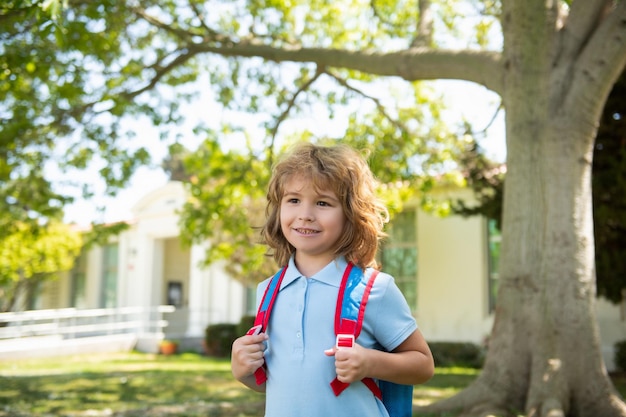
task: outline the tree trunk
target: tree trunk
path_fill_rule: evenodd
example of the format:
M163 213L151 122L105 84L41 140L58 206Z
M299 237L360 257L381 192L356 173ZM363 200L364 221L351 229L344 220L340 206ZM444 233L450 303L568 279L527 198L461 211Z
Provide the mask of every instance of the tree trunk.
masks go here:
M599 334L595 314L594 247L590 180L593 144L593 124L576 112L562 117L546 112L552 119L548 125L537 119L523 121L523 111L516 114L507 113L509 157L505 190L501 268L501 282L495 321L486 362L482 373L473 385L455 397L424 409L432 411L458 409L464 416L515 416L522 413L530 417L559 416L594 417L625 416L626 408L614 389L607 375L601 354Z
M598 118L604 101L597 105L584 99L591 93L572 89L574 63L555 56L556 35L548 33L554 30L557 10L546 12L543 0L527 0L523 2L506 2L503 11L505 82L503 98L507 112L507 174L504 196L503 236L498 301L488 354L483 371L472 386L452 398L424 408L429 411L455 410L463 416L516 416L523 413L529 417L595 417L626 416L626 407L615 391L605 369L601 354L599 333L595 316L595 286L591 178L593 148ZM528 36L529 28L538 26L547 30L537 30L537 38Z

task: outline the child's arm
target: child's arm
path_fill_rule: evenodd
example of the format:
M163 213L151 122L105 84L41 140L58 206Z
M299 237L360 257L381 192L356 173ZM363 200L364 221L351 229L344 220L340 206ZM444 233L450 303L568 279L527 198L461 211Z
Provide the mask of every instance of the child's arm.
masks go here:
M263 352L265 348L264 343L268 337L265 333L255 335L245 335L237 339L233 342L231 356L231 370L234 377L248 387L255 391L261 392L265 392L265 383L257 385L254 372L264 364Z
M353 348L342 348L326 351L327 355L334 355L337 376L339 381L349 383L368 377L409 385L421 384L429 380L434 375L434 361L429 347L419 330L416 330L392 352L387 352L365 348L355 343Z

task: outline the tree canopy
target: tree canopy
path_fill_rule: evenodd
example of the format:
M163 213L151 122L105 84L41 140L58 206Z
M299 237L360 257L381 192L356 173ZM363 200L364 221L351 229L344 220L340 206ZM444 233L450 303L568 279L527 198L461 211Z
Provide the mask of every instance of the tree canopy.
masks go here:
M36 296L37 285L44 280L55 277L61 272L70 270L83 245L82 234L76 230L72 230L70 226L55 221L45 227L34 227L31 222L18 223L11 228L12 232L0 237L0 312L12 311L20 301L27 304Z
M145 2L139 7L127 2L71 2L64 9L59 1L9 3L0 15L9 30L2 35L4 78L15 87L6 89L0 98L3 120L0 136L7 166L0 191L8 224L14 219L59 216L63 206L77 198L88 198L94 194L94 184L76 173L89 166L98 166L111 195L125 185L137 167L150 161L147 149L133 145L138 132L127 129L125 121L142 116L161 129L159 139L179 150L182 146L172 128L183 120L179 104L195 98L182 85L197 82L206 74L222 107L254 115L259 119L264 138L252 138L244 124L225 121L216 129L203 124L194 131L205 141L185 157L192 198L183 211L183 236L188 243L211 239L222 242L210 248L207 259L225 258L235 261L235 276L263 278L275 267L257 268L264 263L264 250L257 246L248 213L262 213L258 206L253 210L237 210L231 203L260 205L251 196L262 197L271 164L285 142L303 139L326 140L327 131L288 128L289 121L314 114L319 121L332 120L352 107L366 108L365 112L350 110L340 140L370 152L370 164L383 183L393 185L386 190L388 201L399 208L408 195L433 186L433 177L460 179L450 173L450 164L466 139L457 127L448 127L440 121L441 103L431 90L416 82L390 88L368 73L313 64L300 65L221 58L198 46L227 45L241 37L248 19L252 28L278 43L313 44L319 36L328 44L367 48L408 36L417 22L418 10L407 6L381 3L371 9L345 3L329 5L324 2L293 5L281 2L215 2L217 14L207 13L209 5L198 1ZM219 147L237 135L246 137L247 147L223 152ZM485 37L491 23L477 25L477 46L486 43ZM346 28L340 24L340 12L355 18L355 26ZM432 43L426 29L413 41ZM53 181L49 172L65 172L62 183ZM440 16L451 20L450 9L446 5ZM335 28L328 34L321 30L329 25ZM320 13L305 13L309 7ZM376 30L367 29L376 21ZM359 14L366 9L368 18Z

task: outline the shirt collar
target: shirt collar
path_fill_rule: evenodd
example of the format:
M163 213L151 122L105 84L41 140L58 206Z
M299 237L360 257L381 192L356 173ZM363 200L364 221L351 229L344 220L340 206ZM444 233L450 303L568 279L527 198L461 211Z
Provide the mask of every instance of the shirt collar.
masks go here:
M321 270L310 278L339 288L343 274L348 264L344 256L339 256L333 260ZM295 265L294 256L292 255L289 261L280 289L284 288L299 278L303 276Z

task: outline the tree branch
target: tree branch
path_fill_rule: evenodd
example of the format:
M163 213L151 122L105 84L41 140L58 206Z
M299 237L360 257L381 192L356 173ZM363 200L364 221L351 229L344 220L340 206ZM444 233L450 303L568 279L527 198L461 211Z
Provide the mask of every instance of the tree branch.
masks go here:
M187 30L174 27L172 24L168 24L149 14L142 7L135 7L131 9L136 15L150 24L175 36L186 41L190 41L191 38L195 36L203 36L199 33L194 33ZM193 7L194 12L200 21L201 28L203 28L206 36L204 36L205 41L211 40L212 41L228 43L232 42L230 38L219 33L207 26L197 8L198 7Z
M174 35L179 38L187 40L193 35L185 30L179 29L172 26L174 25L167 24L156 18L148 14L144 8L140 7L132 7L131 10L139 17L145 20L150 24L169 33Z
M375 17L379 19L381 23L382 24L388 27L392 28L394 25L389 21L381 14L380 14L376 5L376 0L370 0L370 7Z
M286 120L291 110L295 105L297 97L303 92L307 90L320 76L324 71L318 68L314 76L299 88L297 90L292 96L290 100L287 103L287 107L278 117L274 126L271 130L271 145L272 150L274 145L278 130L283 121Z
M386 107L381 103L379 99L368 95L363 91L352 86L344 79L331 73L332 72L327 72L327 74L337 81L340 85L372 101L376 106L379 112L393 125L400 130L406 133L406 134L410 134L410 130L402 123L398 120L394 119L386 110Z
M491 127L496 120L499 112L505 108L501 99L499 105L494 112L493 115L486 125L480 130L475 131L473 130L469 130L465 132L469 134L474 137L478 137L479 135L486 138L488 129L491 128Z
M206 43L197 46L198 52L216 53L225 56L258 57L277 62L303 62L314 63L321 66L351 69L374 75L385 76L397 76L409 81L443 79L454 79L475 82L499 94L503 92L503 71L500 53L485 51L469 51L435 50L427 48L417 48L387 53L340 50L336 49L288 47L278 48L252 40L230 45L217 45Z
M207 25L204 19L204 16L201 11L196 4L192 1L188 2L188 3L191 8L198 19L201 25L207 33L213 34L216 32L208 26Z
M559 58L568 60L580 53L581 49L585 46L590 36L601 22L601 18L606 12L607 8L614 1L610 0L589 0L584 2L579 1L573 2L565 25L561 31L561 42L559 54Z
M181 53L167 65L165 67L155 66L157 68L156 73L145 86L137 90L127 92L123 94L127 99L132 99L146 91L153 89L164 76L171 71L182 65L197 54L198 52L193 45L186 49L186 51Z
M419 0L419 12L416 36L411 44L411 47L432 47L433 45L434 22L432 9L430 0Z
M626 65L626 2L620 0L601 23L593 34L580 55L579 62L573 75L572 85L584 92L583 102L585 103L583 111L587 110L596 113L598 119L603 108L603 104L611 89ZM568 105L574 108L573 99L580 103L581 96L576 98L574 93L567 96Z
M33 4L25 7L18 7L14 9L10 8L0 9L0 23L3 23L9 20L14 18L19 17L33 11L40 9L40 4Z

